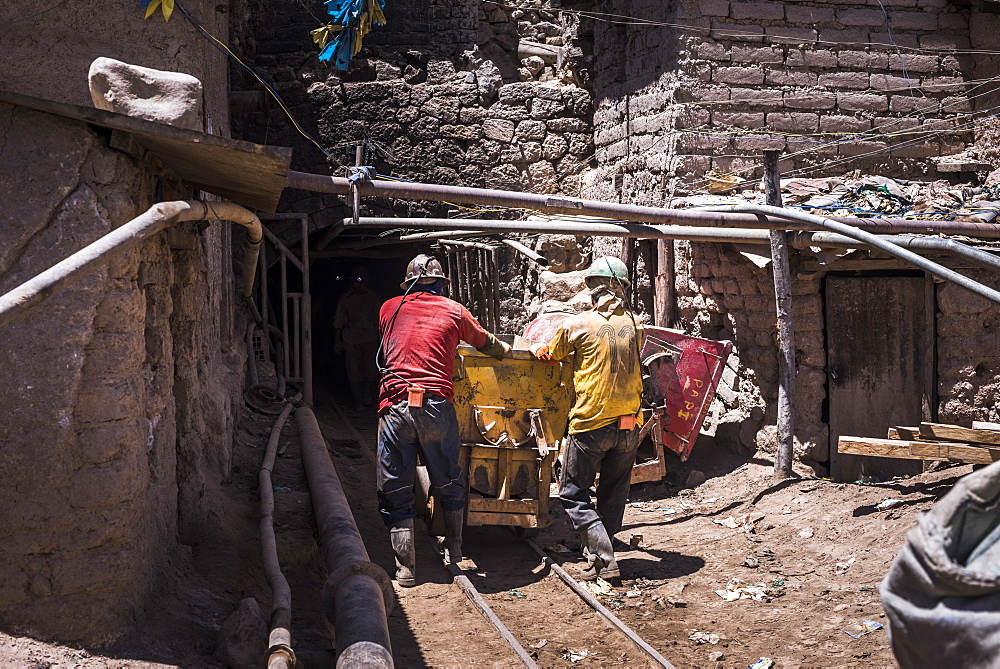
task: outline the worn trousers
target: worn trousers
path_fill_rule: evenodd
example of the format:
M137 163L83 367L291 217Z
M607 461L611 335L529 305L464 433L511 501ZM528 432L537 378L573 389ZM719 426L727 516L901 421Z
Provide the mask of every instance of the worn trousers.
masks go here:
M600 520L612 538L621 529L625 507L629 493L632 470L639 444L632 444L634 430L619 430L616 422L607 426L585 432L569 435L563 460L559 489L559 497L575 530L581 530ZM600 477L596 493L597 503L593 502L590 492L599 471Z
M378 431L378 454L377 487L380 514L387 527L415 516L414 503L414 486L418 452L427 469L432 487L437 492L437 499L445 511L464 509L466 496L459 460L459 438L457 418L452 402L437 396L425 395L422 407L409 407L405 399L391 406L380 415Z

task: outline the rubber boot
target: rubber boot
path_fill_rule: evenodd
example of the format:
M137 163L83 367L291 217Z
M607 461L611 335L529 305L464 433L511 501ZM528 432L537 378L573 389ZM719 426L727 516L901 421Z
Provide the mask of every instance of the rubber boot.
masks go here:
M444 511L445 529L445 537L443 544L445 561L451 564L458 564L462 559L462 535L464 523L464 509Z
M395 558L397 570L396 575L396 581L402 587L411 587L415 585L415 548L413 538L413 518L394 524L390 530L391 545Z
M614 553L611 540L602 522L597 521L580 532L585 548L584 554L587 556L588 566L581 574L581 579L589 581L595 580L599 577L607 580L620 579L620 571Z

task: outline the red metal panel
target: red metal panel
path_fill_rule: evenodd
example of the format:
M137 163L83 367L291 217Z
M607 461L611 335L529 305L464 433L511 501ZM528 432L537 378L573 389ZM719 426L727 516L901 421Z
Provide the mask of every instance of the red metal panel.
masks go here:
M673 357L661 357L651 370L667 405L667 415L661 419L663 445L678 454L682 461L688 458L706 416L732 347L731 343L714 341L686 335L680 331L652 326L644 326L645 338L641 356L644 361L658 353L673 350Z

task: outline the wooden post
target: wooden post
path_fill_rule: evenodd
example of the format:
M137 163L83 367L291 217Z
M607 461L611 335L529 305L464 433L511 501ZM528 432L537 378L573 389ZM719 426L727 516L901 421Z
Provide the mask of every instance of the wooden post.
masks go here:
M657 252L654 297L654 310L655 324L660 327L669 327L675 316L674 311L674 257L672 240L657 240L656 245Z
M778 443L774 467L774 478L785 479L792 476L794 409L793 403L796 370L795 363L794 328L792 316L790 266L786 230L770 230L770 242L775 291L779 352L779 382L777 415ZM764 179L766 204L781 207L780 176L778 168L779 150L764 151L765 168Z

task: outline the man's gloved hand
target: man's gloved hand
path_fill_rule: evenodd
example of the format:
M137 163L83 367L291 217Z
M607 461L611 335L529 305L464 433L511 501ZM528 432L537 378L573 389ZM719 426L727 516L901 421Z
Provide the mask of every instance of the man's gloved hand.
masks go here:
M512 346L502 341L498 341L501 345L503 350L500 359L502 359L512 350Z
M534 356L540 360L547 362L554 362L553 358L552 358L548 344L542 343L532 345L529 349Z

